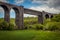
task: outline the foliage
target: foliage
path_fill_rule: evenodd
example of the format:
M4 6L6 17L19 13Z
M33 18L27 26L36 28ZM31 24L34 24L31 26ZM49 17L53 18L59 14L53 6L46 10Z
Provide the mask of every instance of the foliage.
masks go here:
M9 25L7 29L9 30L13 30L14 28L14 24L10 23L9 24Z
M59 24L60 24L60 14L54 15L54 17L52 19L44 19L44 24L42 25L42 24L38 24L38 20L37 17L26 17L26 18L24 18L24 29L37 29L37 30L40 30L41 29L41 30L57 30L57 29L60 30L60 27L59 27L60 25ZM8 30L9 28L12 28L17 25L15 25L15 21L14 21L15 19L11 19L10 23L5 23L5 24L2 24L2 25L5 25L6 24L7 26L6 27L9 25ZM0 23L2 23L2 20L0 20ZM0 26L1 29L2 27ZM13 24L12 23L13 23ZM1 25L1 24L0 25ZM5 27L5 26L4 27ZM16 28L17 28L17 27Z
M0 29L6 30L8 27L9 25L10 24L4 21L0 23Z
M45 29L52 30L50 31L60 30L60 22L50 22L46 24Z
M45 27L41 24L34 24L33 27L34 29L39 30L43 30L43 27Z
M37 18L35 17L26 17L28 18L24 18L24 25L30 24L29 25L38 23L37 20Z
M39 30L43 30L44 26L41 24L34 24L32 25L27 25L26 24L25 29L32 29Z
M60 22L60 14L58 14L54 15L54 16L51 20L56 22Z
M51 30L53 31L56 30L60 30L60 14L58 14L54 15L55 16L51 19L45 19L44 23L45 27L44 26L45 30Z
M10 30L14 29L14 27L13 29L14 25L10 23L5 22L7 21L4 21L0 22L0 29L3 30Z

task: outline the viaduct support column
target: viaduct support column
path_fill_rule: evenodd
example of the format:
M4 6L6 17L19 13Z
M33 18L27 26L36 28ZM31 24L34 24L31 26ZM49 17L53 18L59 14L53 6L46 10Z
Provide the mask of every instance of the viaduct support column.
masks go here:
M10 23L10 11L9 10L5 10L4 19L6 22Z
M19 30L23 29L24 26L23 19L24 8L22 7L23 6L19 7L19 13L17 13L16 22L17 27L18 25L18 29L21 29Z
M38 16L38 23L43 24L44 21L43 14L39 15Z

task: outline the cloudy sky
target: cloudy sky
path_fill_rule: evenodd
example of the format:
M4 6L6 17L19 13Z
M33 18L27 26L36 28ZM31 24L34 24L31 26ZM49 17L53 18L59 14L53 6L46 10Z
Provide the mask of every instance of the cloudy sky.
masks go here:
M27 8L39 11L45 11L51 13L60 13L60 0L0 0L0 1L12 4L19 6L22 5L26 8ZM4 17L4 11L2 7L0 7L0 18L3 17ZM11 8L10 14L11 16L10 17L14 18L15 16L15 11L12 9ZM25 14L24 17L31 16L35 16L33 15Z

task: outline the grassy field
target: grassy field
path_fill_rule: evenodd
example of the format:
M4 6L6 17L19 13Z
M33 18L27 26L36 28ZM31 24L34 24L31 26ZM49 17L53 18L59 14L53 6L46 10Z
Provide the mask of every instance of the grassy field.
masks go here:
M56 32L46 31L34 30L19 30L15 31L0 31L0 40L60 40L60 32Z
M29 29L31 30L20 30L8 31L0 31L0 40L60 40L60 32L58 31L53 32L55 31L45 31L37 30L33 30ZM30 25L36 24L38 20L36 19L38 18L24 18L24 23L25 25L29 24ZM15 24L14 21L15 21L12 17L10 21L10 22L14 24ZM4 20L2 19L0 19L0 22ZM32 23L33 24L31 24L31 23Z

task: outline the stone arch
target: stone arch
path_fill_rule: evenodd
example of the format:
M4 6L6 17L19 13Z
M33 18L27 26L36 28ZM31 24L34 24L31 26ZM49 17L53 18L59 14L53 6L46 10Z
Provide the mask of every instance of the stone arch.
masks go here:
M12 8L15 12L15 22L18 21L19 21L18 18L19 12L18 8L14 8L16 7Z
M12 8L16 13L20 13L19 12L18 8L14 7Z
M45 16L46 19L50 17L49 16L47 13Z
M15 18L18 16L19 12L18 8L14 7L12 8L15 12Z
M12 7L12 8L15 12L15 22L16 26L18 26L19 29L20 25L19 27L20 23L20 20L19 9L15 7Z
M10 21L10 16L9 12L10 12L8 7L5 5L0 5L3 9L4 11L4 20L9 23Z
M53 16L52 14L50 18L53 18Z

